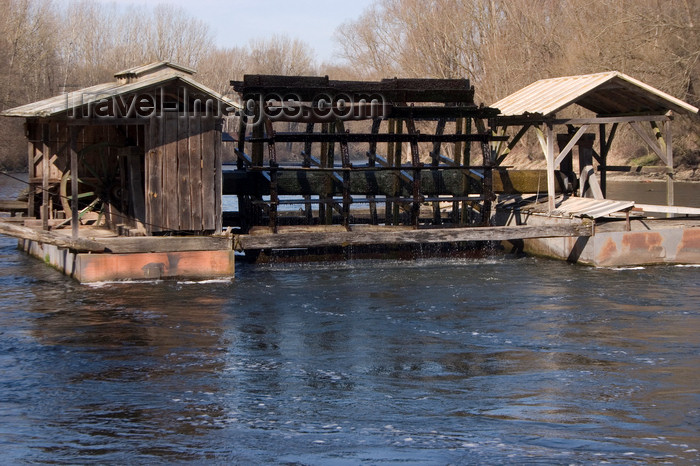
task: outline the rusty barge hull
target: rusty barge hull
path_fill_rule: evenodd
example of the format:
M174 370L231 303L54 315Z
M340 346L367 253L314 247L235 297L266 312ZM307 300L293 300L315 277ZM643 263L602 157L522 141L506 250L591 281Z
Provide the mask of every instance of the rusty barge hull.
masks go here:
M598 267L624 267L660 264L700 264L700 219L631 219L628 232L624 221L609 222L596 224L592 236L548 238L534 238L503 242L507 250L522 252L529 255L548 257L580 264ZM571 219L531 215L520 220L527 225L541 225L570 224Z
M235 254L231 246L231 239L206 237L190 238L140 237L142 238L111 238L99 243L108 246L104 253L89 253L34 240L20 239L18 245L20 249L82 283L88 283L137 280L183 279L192 280L219 279L233 279L235 271Z

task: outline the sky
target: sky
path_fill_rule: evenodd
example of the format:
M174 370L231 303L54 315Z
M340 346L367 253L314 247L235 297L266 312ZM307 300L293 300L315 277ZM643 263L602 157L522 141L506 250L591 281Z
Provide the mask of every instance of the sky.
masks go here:
M361 14L374 0L165 0L161 1L105 0L93 0L101 3L141 7L144 3L155 6L159 3L172 4L182 8L193 17L201 20L209 25L217 46L223 47L244 46L252 39L266 38L275 34L279 34L302 40L311 46L319 63L336 61L333 55L338 51L333 36L336 29L345 22L357 19ZM61 0L68 4L70 0Z

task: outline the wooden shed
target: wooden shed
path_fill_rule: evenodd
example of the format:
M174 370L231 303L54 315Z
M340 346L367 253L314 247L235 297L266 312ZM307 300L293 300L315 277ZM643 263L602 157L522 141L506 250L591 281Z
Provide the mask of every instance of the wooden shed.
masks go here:
M30 193L28 203L29 216L40 216L44 228L72 224L74 237L78 236L79 223L91 222L128 235L170 234L180 232L215 233L222 229L221 201L221 142L223 118L235 109L235 103L192 79L195 70L168 62L158 62L117 72L112 82L89 87L5 111L2 115L26 118Z

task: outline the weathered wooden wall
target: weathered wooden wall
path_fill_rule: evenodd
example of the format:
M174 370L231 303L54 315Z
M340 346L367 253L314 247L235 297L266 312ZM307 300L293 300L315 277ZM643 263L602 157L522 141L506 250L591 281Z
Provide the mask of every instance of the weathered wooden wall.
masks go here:
M167 112L160 116L152 118L147 126L145 172L146 196L146 228L151 233L167 231L220 231L221 224L221 119L210 116L183 116L175 112Z

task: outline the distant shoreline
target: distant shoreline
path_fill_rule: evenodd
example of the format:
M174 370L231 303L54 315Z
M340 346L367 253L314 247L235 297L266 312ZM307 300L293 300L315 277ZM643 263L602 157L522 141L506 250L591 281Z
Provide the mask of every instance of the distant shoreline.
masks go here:
M666 177L664 173L617 173L608 173L607 177L608 181L636 182L634 181L648 182L653 181L664 182L666 181ZM679 182L700 183L700 169L693 170L691 169L679 169L675 171L674 177L674 181Z

